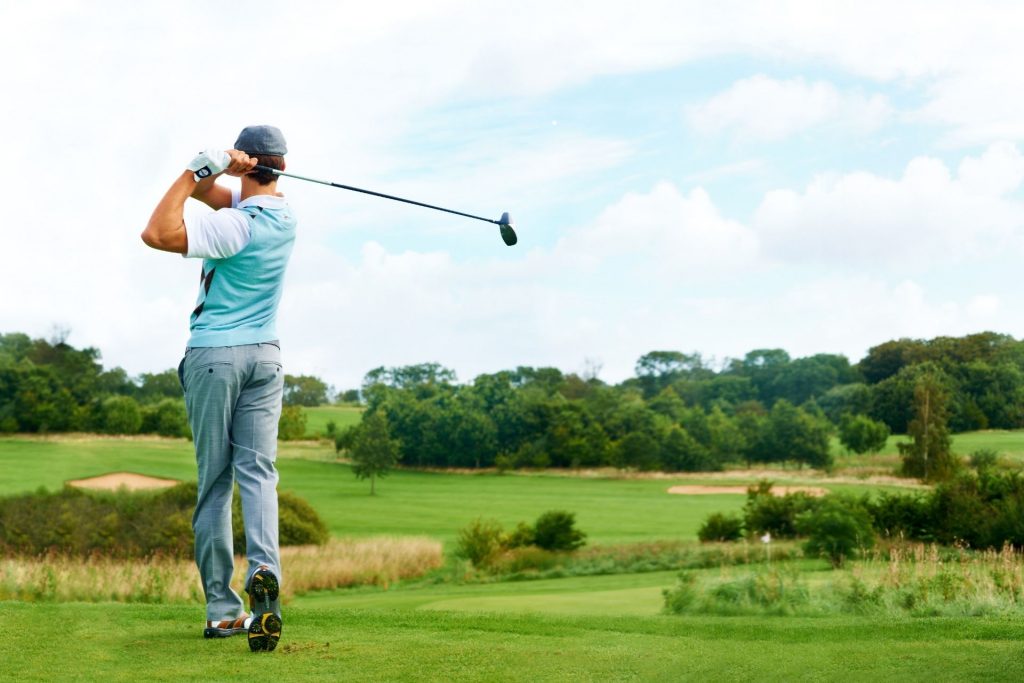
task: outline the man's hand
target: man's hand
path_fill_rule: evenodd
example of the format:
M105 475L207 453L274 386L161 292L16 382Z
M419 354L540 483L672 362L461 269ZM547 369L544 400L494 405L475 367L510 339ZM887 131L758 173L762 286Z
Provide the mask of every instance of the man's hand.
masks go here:
M187 167L188 170L193 171L195 179L197 182L209 177L218 175L226 170L229 166L232 160L227 152L214 149L207 149L200 153L191 161Z
M252 171L258 163L258 158L254 157L250 157L244 152L232 149L225 152L229 160L224 172L231 176L240 177L245 175Z

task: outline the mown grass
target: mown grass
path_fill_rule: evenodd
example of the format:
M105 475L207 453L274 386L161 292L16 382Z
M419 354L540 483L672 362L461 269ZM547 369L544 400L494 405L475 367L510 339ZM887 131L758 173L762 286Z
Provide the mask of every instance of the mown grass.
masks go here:
M591 543L620 543L695 538L697 529L709 513L740 510L745 496L732 494L692 496L669 495L665 491L675 483L724 483L716 478L644 478L572 477L561 473L467 474L397 470L378 483L376 496L369 496L369 483L355 479L348 465L335 461L330 444L282 442L279 453L280 489L298 494L314 505L335 537L386 536L429 536L450 544L459 530L478 517L492 518L509 528L521 521L531 521L550 509L565 509L576 513L578 526L586 532ZM0 464L6 476L0 479L0 495L33 490L40 486L56 490L67 480L118 471L129 471L184 480L195 479L194 452L186 440L132 439L110 437L50 438L0 437ZM855 494L879 489L873 484L814 484ZM805 483L814 473L793 471L776 480L778 484ZM740 482L753 483L759 476L747 474Z
M339 432L357 423L361 420L363 408L355 406L347 406L328 405L315 407L304 407L303 410L307 418L306 433L310 438L318 438L326 435L328 422L334 422Z
M208 641L201 639L202 608L174 606L4 603L3 676L18 681L83 680L124 681L251 680L257 670L261 680L423 681L571 681L842 680L863 681L1020 680L1024 673L1020 650L1024 621L1006 618L941 618L906 620L883 618L796 618L767 622L757 618L499 615L425 611L352 610L298 606L286 611L283 641L274 655L252 655L241 638Z

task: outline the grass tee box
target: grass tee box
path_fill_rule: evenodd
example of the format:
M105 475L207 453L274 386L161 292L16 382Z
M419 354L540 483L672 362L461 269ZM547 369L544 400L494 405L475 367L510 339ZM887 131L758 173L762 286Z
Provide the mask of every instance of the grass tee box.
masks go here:
M901 620L856 618L795 618L561 617L409 611L358 611L296 607L290 611L289 633L275 654L259 658L259 672L262 680L433 681L648 681L768 680L917 681L1016 681L1024 677L1024 660L1019 656L1024 622L998 618ZM17 681L84 680L253 680L253 655L237 640L207 641L196 637L195 626L203 614L198 605L191 614L177 606L4 603L5 627L3 676ZM61 625L60 656L54 657L54 624Z

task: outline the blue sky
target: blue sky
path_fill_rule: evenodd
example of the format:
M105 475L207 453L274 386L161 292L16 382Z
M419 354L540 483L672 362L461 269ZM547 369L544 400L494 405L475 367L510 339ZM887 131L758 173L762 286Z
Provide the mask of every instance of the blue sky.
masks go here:
M720 362L756 348L781 347L793 354L844 353L856 362L870 346L894 338L957 335L986 330L1024 335L1018 266L1023 252L1024 76L1019 71L1024 13L1015 3L665 2L521 3L442 1L430 2L247 3L245 10L189 1L172 7L120 2L0 3L0 55L11 68L0 74L0 120L10 135L1 177L8 192L0 329L47 337L57 325L71 330L70 343L100 347L106 363L136 373L172 367L185 344L198 263L146 250L137 237L156 201L198 148L229 145L243 125L274 122L289 136L289 170L494 217L507 210L515 217L521 244L509 250L488 225L296 181L280 183L302 222L278 322L289 372L318 374L340 388L355 386L370 368L437 360L464 379L518 365L552 365L571 372L596 367L607 382L625 379L639 356L653 349L695 351Z

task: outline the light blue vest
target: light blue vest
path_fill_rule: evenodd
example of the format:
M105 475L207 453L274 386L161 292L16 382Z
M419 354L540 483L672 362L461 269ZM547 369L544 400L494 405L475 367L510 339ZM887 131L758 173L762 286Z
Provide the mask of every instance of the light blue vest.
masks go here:
M251 235L249 243L238 253L227 259L204 259L197 305L191 316L189 347L234 346L267 342L277 340L276 315L281 296L284 274L294 244L296 222L290 208L282 202L281 209L250 205L239 209L249 216Z

